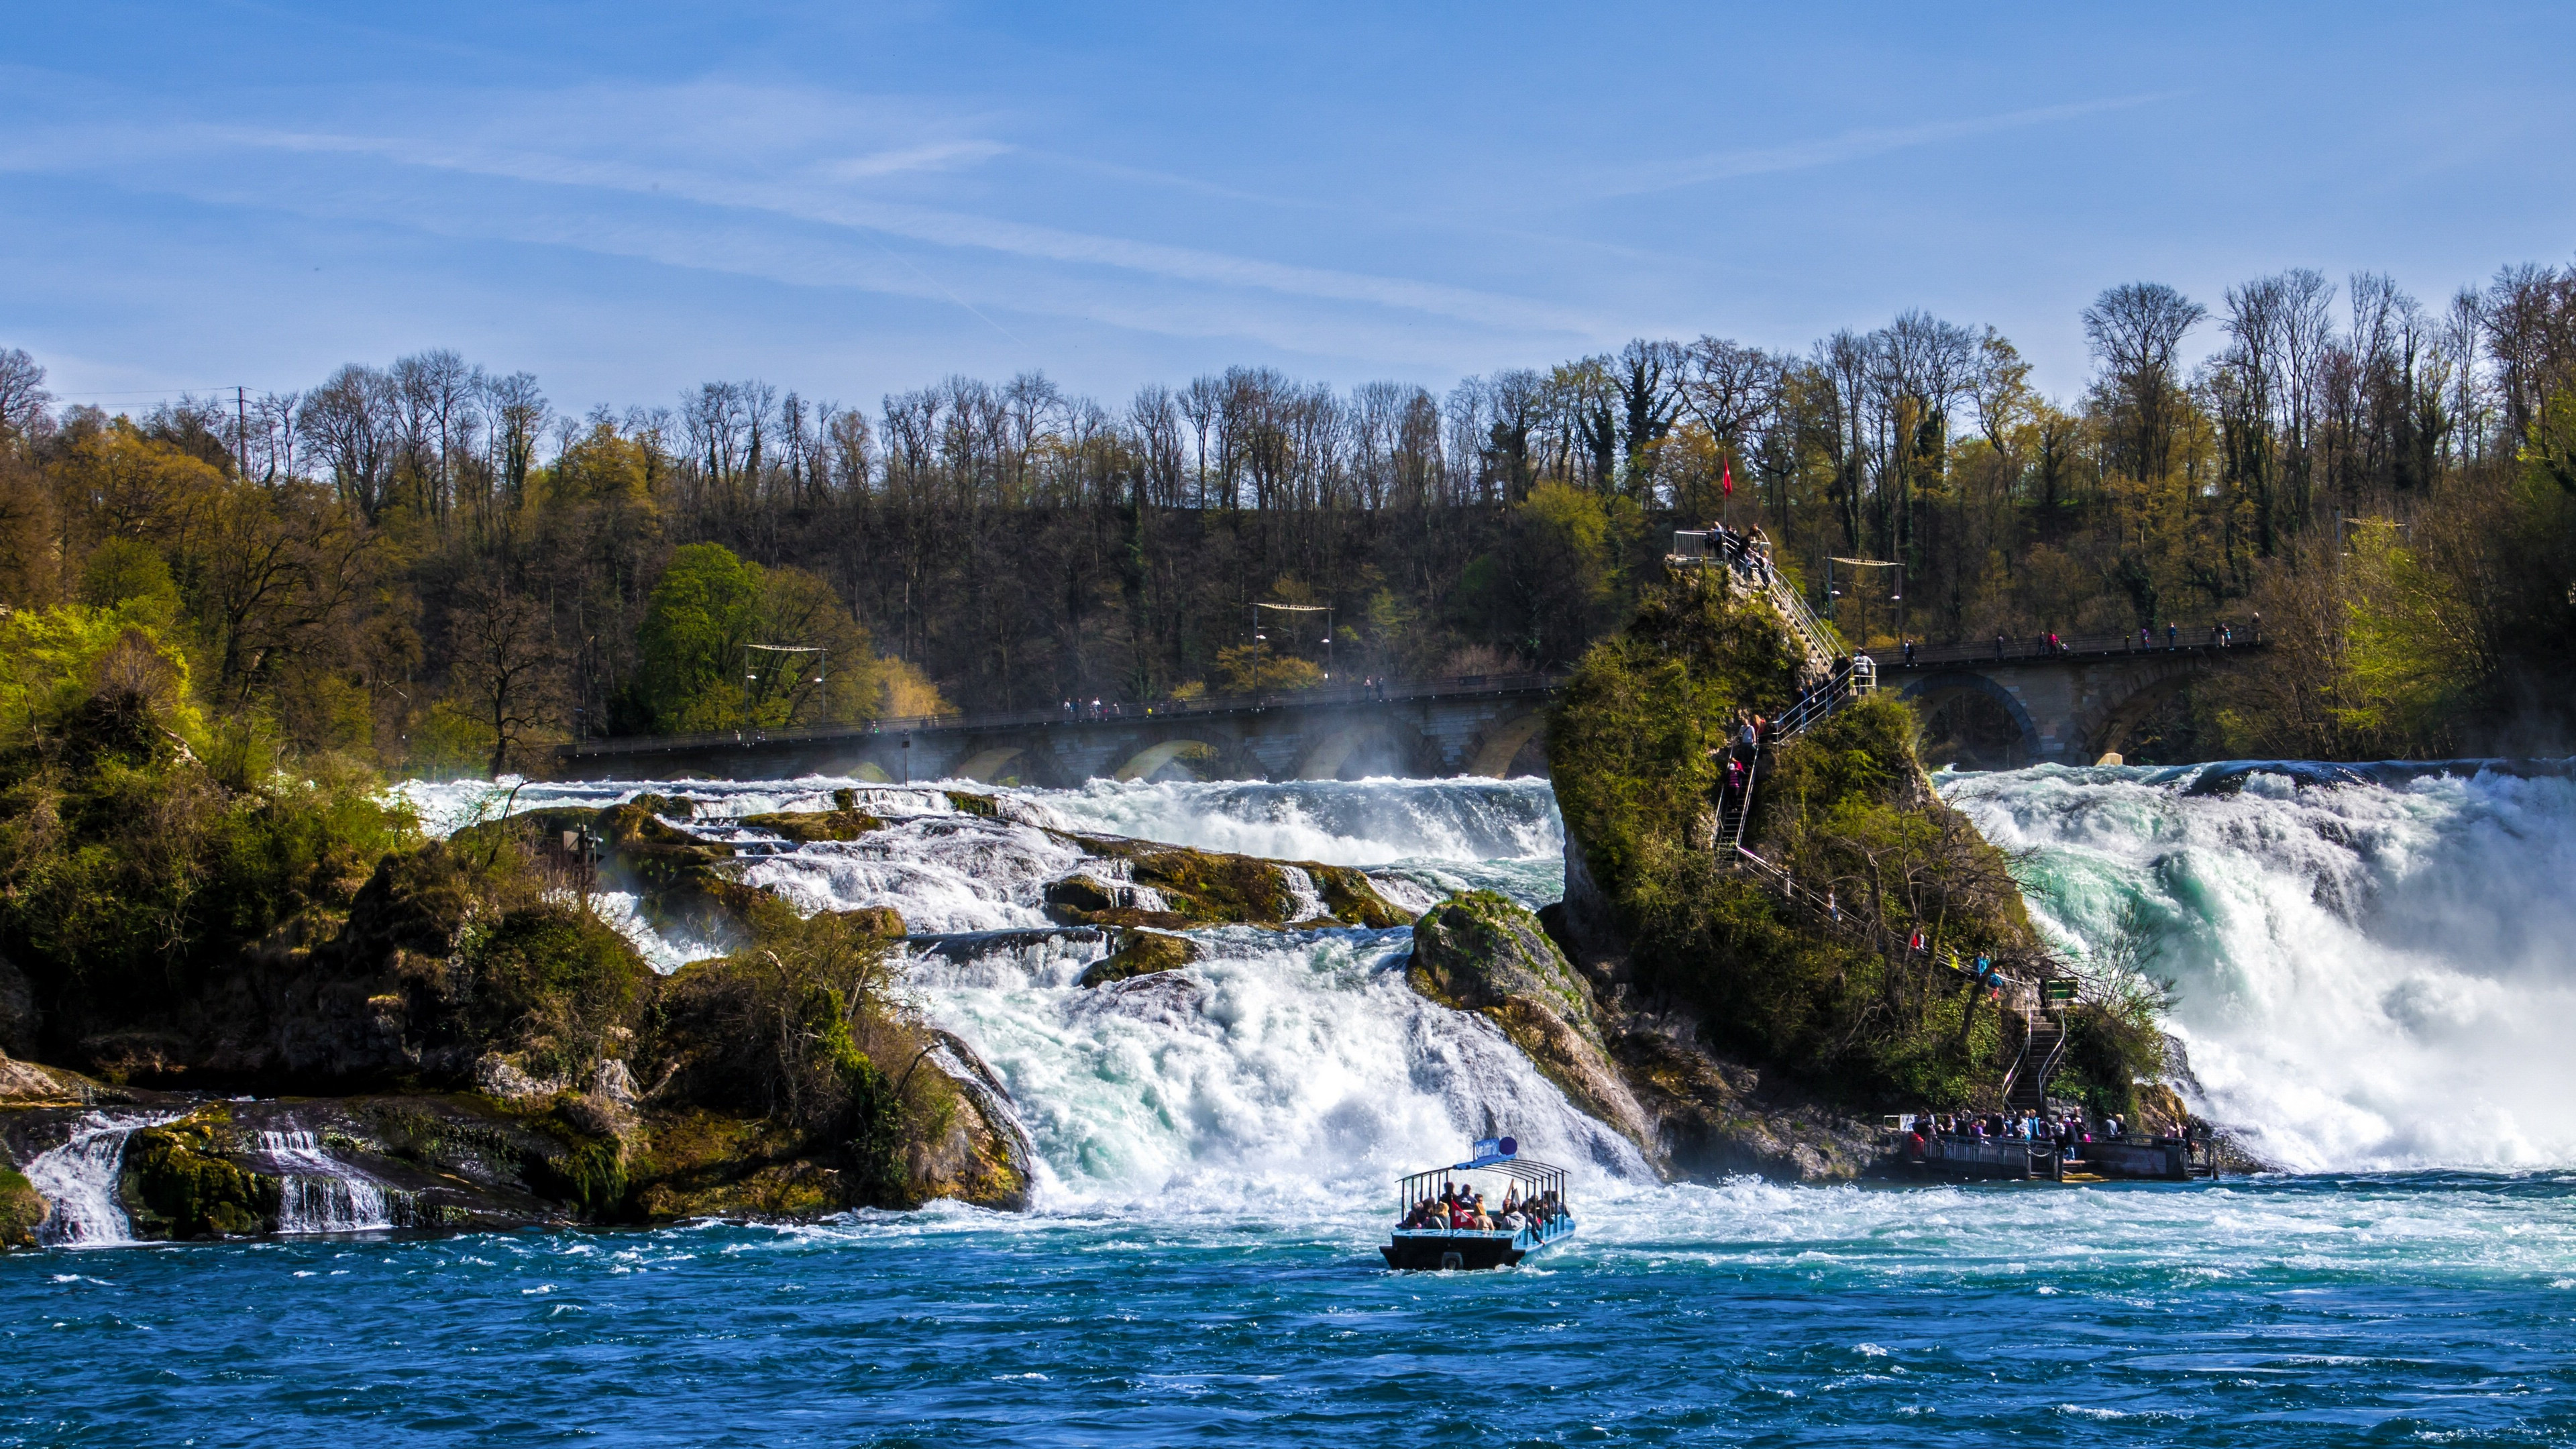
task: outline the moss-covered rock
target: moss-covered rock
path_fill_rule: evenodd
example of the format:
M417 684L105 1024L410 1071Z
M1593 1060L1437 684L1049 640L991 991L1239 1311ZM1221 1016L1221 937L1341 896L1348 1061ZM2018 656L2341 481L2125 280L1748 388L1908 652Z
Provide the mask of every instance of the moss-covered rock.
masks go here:
M952 808L960 812L985 818L997 818L1000 811L995 796L985 793L956 790L947 790L942 792Z
M1529 910L1496 891L1476 890L1453 896L1423 915L1415 925L1413 955L1408 967L1423 994L1460 1009L1481 1011L1517 996L1542 1002L1573 1026L1591 1028L1594 1012L1590 992Z
M884 941L898 940L909 934L909 927L900 913L893 907L877 906L830 913L860 935Z
M1067 836L1068 840L1095 859L1123 862L1124 881L1109 878L1110 872L1081 872L1049 885L1045 897L1058 918L1069 923L1171 930L1231 924L1281 928L1345 926L1390 927L1410 919L1384 900L1360 870L1308 862L1288 862L1117 837ZM1287 872L1301 872L1306 889L1302 893ZM1301 898L1313 899L1300 910Z
M233 1146L228 1110L215 1105L176 1121L135 1131L126 1142L119 1192L137 1238L175 1240L260 1234L275 1228L282 1186L277 1178L245 1169L227 1158Z
M1132 928L1123 932L1118 950L1088 966L1077 983L1086 988L1182 968L1200 959L1200 948L1186 937Z
M4 1162L0 1162L0 1250L32 1247L36 1245L36 1232L47 1213L47 1205L26 1177Z
M1450 898L1417 921L1407 979L1422 995L1456 1009L1478 1012L1493 1020L1536 1067L1585 1111L1626 1136L1651 1157L1658 1151L1651 1123L1622 1078L1601 1037L1590 992L1530 911L1496 892L1474 891Z
M746 827L771 832L799 843L856 841L867 833L883 829L885 822L879 817L854 809L837 809L829 812L777 812L743 816L738 823Z
M1303 865L1331 915L1342 924L1384 929L1410 924L1412 917L1386 900L1363 871L1349 867L1307 863Z

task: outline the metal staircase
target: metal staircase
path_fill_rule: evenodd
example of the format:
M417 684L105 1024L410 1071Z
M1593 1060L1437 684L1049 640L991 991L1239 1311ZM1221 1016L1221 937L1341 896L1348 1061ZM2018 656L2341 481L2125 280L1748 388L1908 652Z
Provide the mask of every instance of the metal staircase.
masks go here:
M2040 1007L2023 1011L2023 1045L2014 1065L2005 1077L2004 1092L2006 1111L2018 1115L2039 1115L2045 1113L2045 1087L2063 1054L2066 1040L2063 1017Z

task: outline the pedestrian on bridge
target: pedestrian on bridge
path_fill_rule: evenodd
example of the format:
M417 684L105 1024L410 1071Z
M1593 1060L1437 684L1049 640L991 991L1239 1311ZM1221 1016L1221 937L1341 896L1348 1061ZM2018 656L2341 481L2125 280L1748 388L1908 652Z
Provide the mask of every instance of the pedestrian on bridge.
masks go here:
M2178 625L2170 620L2167 627L2168 649L2171 653L2178 648Z
M1915 659L1916 647L1914 640L1907 638L1902 641L1903 666L1909 669L1913 667Z

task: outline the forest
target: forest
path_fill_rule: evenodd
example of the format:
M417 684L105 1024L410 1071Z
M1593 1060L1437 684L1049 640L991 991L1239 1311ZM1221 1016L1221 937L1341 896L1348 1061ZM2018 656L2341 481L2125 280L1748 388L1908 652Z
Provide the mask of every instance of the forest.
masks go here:
M41 357L0 349L0 712L23 737L64 663L128 629L177 654L208 717L259 748L407 773L480 774L537 766L565 739L1176 697L1335 680L1566 668L1632 611L1676 527L1760 524L1784 565L1855 646L2263 622L2267 667L2227 672L2181 696L2139 736L2132 759L2414 757L2565 750L2576 638L2576 268L2522 263L2428 306L2380 276L2281 271L2200 301L2153 282L2112 286L2077 316L2093 365L2080 395L2045 397L2010 338L1916 310L1785 353L1706 336L1467 378L1444 394L1393 381L1339 389L1256 367L1141 389L1119 406L1067 394L1035 371L999 384L955 376L863 409L754 381L711 382L666 403L558 412L535 379L438 350L342 368L301 393L188 396L133 416L56 402ZM1325 625L1253 645L1259 602L1328 607Z

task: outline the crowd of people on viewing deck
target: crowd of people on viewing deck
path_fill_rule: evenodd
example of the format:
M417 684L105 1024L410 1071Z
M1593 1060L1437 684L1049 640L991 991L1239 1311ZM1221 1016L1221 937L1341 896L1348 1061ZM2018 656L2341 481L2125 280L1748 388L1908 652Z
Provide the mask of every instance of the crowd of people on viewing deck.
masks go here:
M2083 1146L2099 1141L2114 1142L2124 1139L2127 1125L2116 1114L2093 1124L2080 1114L2070 1113L2054 1120L2035 1113L2011 1114L1998 1112L1983 1114L1917 1114L1906 1131L1905 1151L1909 1161L1920 1161L1932 1155L1935 1143L1944 1138L2022 1142L2054 1148L2069 1159L2081 1158Z
M1760 584L1767 586L1772 576L1771 541L1758 523L1746 531L1733 530L1721 521L1712 521L1706 530L1710 552L1723 557L1742 560Z
M1413 1205L1400 1225L1400 1229L1440 1231L1517 1232L1524 1228L1543 1229L1566 1214L1565 1207L1555 1192L1535 1192L1523 1199L1516 1186L1508 1190L1499 1212L1489 1212L1485 1196L1473 1187L1445 1182L1438 1197L1427 1197Z

